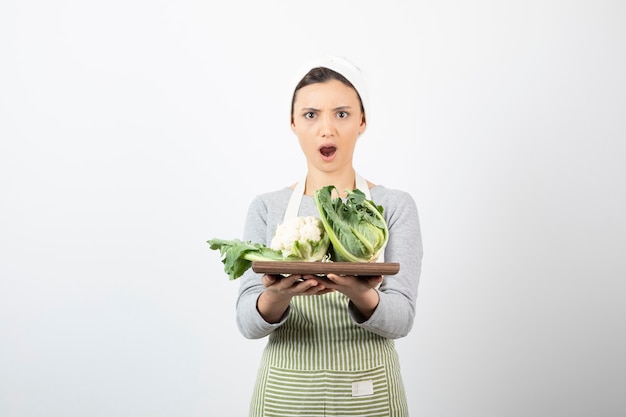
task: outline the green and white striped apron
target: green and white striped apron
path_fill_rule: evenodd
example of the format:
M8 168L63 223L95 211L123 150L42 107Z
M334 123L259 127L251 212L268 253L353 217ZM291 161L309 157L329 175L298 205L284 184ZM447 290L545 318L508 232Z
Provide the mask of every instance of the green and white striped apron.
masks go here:
M397 353L393 341L356 326L348 315L348 297L338 292L334 292L319 296L297 296L292 299L289 319L271 334L263 354L251 405L250 416L255 417L325 416L376 417L407 417L408 412ZM294 191L284 219L297 215L304 188L303 180ZM367 183L357 174L357 186L370 198Z

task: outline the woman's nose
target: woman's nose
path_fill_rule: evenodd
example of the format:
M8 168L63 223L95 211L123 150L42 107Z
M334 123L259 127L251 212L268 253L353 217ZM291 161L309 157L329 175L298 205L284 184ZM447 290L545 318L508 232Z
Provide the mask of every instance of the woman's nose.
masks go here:
M325 116L321 117L320 124L320 132L322 137L332 136L334 133L334 121L331 115L323 115Z

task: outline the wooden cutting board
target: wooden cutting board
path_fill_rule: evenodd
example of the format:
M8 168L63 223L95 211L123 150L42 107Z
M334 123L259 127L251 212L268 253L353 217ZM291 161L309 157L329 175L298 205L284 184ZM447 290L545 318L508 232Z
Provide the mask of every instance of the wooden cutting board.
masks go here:
M325 275L331 273L342 275L371 276L390 275L394 275L398 273L400 267L399 263L357 262L299 262L277 261L256 261L252 263L252 268L254 272L268 274L294 274L303 275L307 274L312 275Z

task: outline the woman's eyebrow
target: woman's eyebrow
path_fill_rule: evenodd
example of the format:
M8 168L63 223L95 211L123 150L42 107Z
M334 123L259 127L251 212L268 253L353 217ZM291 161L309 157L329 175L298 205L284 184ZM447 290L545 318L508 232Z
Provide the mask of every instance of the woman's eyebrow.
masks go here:
M348 110L352 109L352 106L346 105L342 106L339 106L334 108L333 111L337 111ZM312 107L304 107L300 109L303 112L307 112L312 111L310 112L315 112L319 111L319 109Z

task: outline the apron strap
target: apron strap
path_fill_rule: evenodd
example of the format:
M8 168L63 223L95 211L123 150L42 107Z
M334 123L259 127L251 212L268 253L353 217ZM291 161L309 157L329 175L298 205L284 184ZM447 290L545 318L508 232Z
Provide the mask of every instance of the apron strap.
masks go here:
M301 199L304 194L305 184L305 178L304 180L299 181L296 186L292 192L290 199L287 206L283 221L284 222L287 220L298 216Z
M356 174L356 188L362 191L365 195L366 199L371 200L371 195L369 187L366 180L357 173Z

